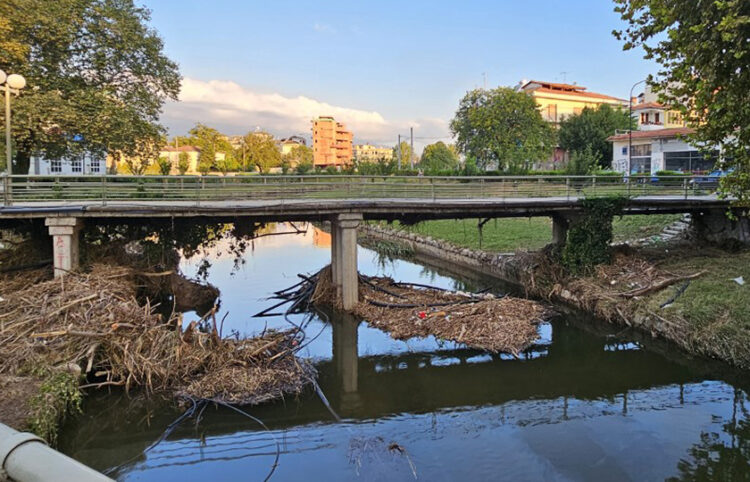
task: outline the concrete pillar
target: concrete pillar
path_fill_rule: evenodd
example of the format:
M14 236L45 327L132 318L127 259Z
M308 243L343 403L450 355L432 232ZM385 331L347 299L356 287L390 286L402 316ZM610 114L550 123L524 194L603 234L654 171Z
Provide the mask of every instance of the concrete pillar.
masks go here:
M332 271L336 276L333 281L340 287L340 300L344 310L352 310L358 301L357 241L357 229L362 220L362 214L347 214L338 214L332 221L332 233L335 233L336 241L332 241L332 247L336 246L335 250L332 249Z
M560 214L552 216L553 225L552 232L552 240L553 244L560 246L565 246L567 239L567 234L569 226L569 220L563 214Z
M79 265L79 233L82 226L82 219L73 217L54 217L45 219L45 224L49 229L49 233L53 238L53 253L54 277L60 277L70 271L78 269Z

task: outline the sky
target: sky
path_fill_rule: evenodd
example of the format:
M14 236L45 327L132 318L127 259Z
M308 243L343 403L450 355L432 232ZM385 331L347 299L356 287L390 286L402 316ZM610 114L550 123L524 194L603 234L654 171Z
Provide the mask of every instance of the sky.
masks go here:
M172 135L181 135L199 121L230 135L261 129L278 136L310 135L310 119L319 115L333 115L353 130L356 143L395 145L398 134L407 135L413 126L417 149L436 140L450 141L449 123L462 96L470 89L481 87L513 86L523 79L576 83L594 91L626 99L632 85L656 70L654 64L643 59L643 51L624 51L611 32L624 26L610 0L464 0L460 1L324 0L139 0L152 11L152 25L164 39L166 54L179 64L184 80L179 102L166 104L162 120Z

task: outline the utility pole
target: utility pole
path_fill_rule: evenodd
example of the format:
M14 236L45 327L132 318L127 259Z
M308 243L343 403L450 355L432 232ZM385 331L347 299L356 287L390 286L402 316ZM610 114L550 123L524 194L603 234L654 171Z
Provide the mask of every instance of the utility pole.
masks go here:
M411 140L410 144L411 148L410 159L410 169L414 170L414 136L413 127L410 127L410 134Z
M401 152L401 136L399 133L398 137L397 150L398 168L400 171L402 167Z

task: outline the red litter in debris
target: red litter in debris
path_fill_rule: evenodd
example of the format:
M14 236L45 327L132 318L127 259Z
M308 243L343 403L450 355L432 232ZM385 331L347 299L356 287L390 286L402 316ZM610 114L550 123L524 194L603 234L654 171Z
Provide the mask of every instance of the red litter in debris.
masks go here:
M425 319L426 317L426 313L424 311L420 311L418 314L419 318L421 319Z

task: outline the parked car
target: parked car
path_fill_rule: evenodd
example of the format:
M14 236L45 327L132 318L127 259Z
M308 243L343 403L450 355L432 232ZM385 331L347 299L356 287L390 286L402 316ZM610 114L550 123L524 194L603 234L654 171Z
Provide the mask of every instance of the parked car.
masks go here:
M713 189L718 188L719 184L721 178L726 176L734 172L734 167L726 170L715 170L710 173L706 176L699 176L692 178L690 182L692 186L702 188L706 188Z

